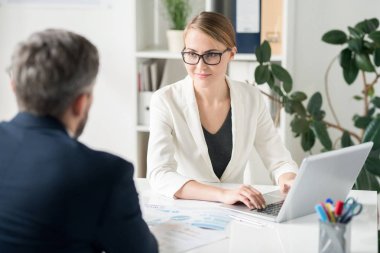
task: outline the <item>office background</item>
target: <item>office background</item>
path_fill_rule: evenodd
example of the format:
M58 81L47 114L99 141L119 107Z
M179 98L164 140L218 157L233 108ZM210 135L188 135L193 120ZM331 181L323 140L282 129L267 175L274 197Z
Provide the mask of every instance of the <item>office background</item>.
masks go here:
M50 27L65 28L82 34L88 38L98 47L101 57L101 66L95 90L95 98L87 127L81 139L85 143L92 147L112 152L136 163L137 152L136 127L136 85L133 80L136 73L135 48L136 19L135 6L137 0L107 0L96 6L62 6L58 7L39 5L34 6L22 5L18 6L8 5L0 5L0 120L10 120L17 111L16 103L10 87L8 78L5 71L15 45L34 31ZM318 90L323 92L324 76L326 68L333 57L337 55L340 50L339 46L332 46L322 42L321 37L323 33L334 28L341 29L346 31L349 24L353 25L366 18L379 17L380 1L376 0L321 0L317 1L309 0L285 0L288 16L284 18L290 22L293 27L287 31L287 56L288 68L294 79L294 88L305 91L309 95ZM352 126L351 114L362 111L359 103L355 103L350 95L359 93L360 85L347 86L342 79L340 67L335 63L330 77L331 93L334 98L333 104L343 125ZM305 155L300 147L299 140L292 137L290 130L286 129L285 139L286 145L292 153L295 159L299 163ZM203 2L199 0L189 0L196 5ZM331 118L331 113L326 112Z

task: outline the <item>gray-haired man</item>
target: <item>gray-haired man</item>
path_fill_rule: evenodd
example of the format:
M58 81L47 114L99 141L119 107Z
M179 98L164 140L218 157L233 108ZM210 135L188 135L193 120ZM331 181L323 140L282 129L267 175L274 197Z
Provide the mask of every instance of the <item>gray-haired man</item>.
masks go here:
M0 252L9 253L19 253L32 252L39 253L64 252L71 253L108 252L158 252L156 240L143 220L133 179L133 165L124 160L111 154L92 150L76 140L84 128L92 101L92 92L99 65L98 52L94 45L82 36L68 31L51 29L36 33L20 44L13 54L11 65L11 80L16 96L20 112L9 122L0 123Z

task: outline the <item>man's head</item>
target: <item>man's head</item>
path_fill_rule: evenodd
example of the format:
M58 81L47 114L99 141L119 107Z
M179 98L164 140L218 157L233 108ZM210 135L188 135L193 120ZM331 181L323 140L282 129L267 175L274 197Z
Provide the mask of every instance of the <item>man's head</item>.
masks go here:
M64 122L74 136L79 136L84 127L92 99L92 90L99 66L99 59L98 52L95 46L85 38L77 34L68 31L56 29L50 29L32 34L27 40L19 44L13 55L11 64L12 82L16 95L18 104L20 111L25 111L40 116L52 116L62 121L69 120L70 122ZM70 127L73 119L75 127Z

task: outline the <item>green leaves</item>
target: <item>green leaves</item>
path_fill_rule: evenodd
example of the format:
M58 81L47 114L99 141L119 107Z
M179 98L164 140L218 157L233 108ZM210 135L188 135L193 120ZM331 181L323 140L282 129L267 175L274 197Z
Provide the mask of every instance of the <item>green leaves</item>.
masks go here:
M312 129L313 129L315 134L320 141L323 146L326 150L331 150L332 148L332 142L329 135L327 131L327 128L325 123L320 121L315 121L310 125L312 125Z
M370 72L374 72L375 70L375 69L370 60L368 54L355 54L355 62L359 68L360 69L364 71Z
M363 129L366 129L369 123L371 122L372 118L373 117L367 116L362 116L354 115L353 119L355 127Z
M303 92L297 91L295 92L293 92L290 96L290 97L292 100L301 102L307 99L307 95Z
M378 48L374 50L374 61L375 65L379 67L380 65L380 48Z
M314 146L315 142L315 136L314 132L310 129L306 132L301 134L301 145L304 151L309 151Z
M375 149L375 150L380 148L380 117L377 117L370 122L365 131L364 134L362 142L366 142L373 141L374 143L373 149Z
M364 20L355 25L355 28L367 34L368 34L376 30L379 26L379 22L377 18L373 18L368 20L366 19Z
M255 79L258 85L259 84L263 84L267 82L270 77L270 74L268 65L260 65L256 68L255 73Z
M326 33L322 36L322 41L326 42L326 43L339 45L340 44L344 44L347 40L347 36L343 31L339 30L332 30Z
M283 87L284 91L288 93L291 91L293 82L291 77L289 73L281 66L276 64L271 64L271 67L273 75L279 80L283 82Z
M344 147L348 147L354 145L353 140L352 142L350 134L346 131L344 131L341 139L341 146Z
M380 191L380 185L376 178L373 174L369 172L367 162L366 163L359 174L355 183L355 187L356 189L365 190L373 190Z
M380 97L374 97L371 101L373 104L374 105L378 108L380 108Z
M346 68L343 68L343 76L346 83L350 85L351 84L355 81L358 75L359 71L358 67L357 67L354 59L351 59L349 63L347 64L350 65Z
M257 84L262 84L267 83L275 92L281 96L286 95L282 92L285 91L287 94L292 90L292 86L293 82L291 77L287 70L281 66L277 64L270 62L271 53L271 49L269 43L265 40L261 45L257 47L255 53L257 60L260 64L255 70L255 80ZM275 83L275 79L279 80L282 84L283 91Z
M367 142L372 141L374 144L370 153L366 161L364 168L366 172L360 173L365 175L359 175L358 180L360 185L357 187L363 187L359 189L366 189L380 191L380 186L378 181L373 175L380 176L380 116L372 120L369 124L364 133L363 142Z
M349 48L346 48L340 52L340 64L343 69L343 75L345 80L347 84L352 84L356 79L358 75L359 71L358 67L356 65L355 59L352 52Z
M320 93L319 92L315 92L310 99L308 104L307 107L307 111L312 115L318 115L319 111L320 112L322 104L322 97Z
M271 53L271 49L269 44L266 40L260 45L262 46L257 47L255 53L257 61L261 64L265 63L270 61Z
M365 167L369 172L378 176L380 176L380 160L377 156L377 158L368 157L365 164ZM371 151L374 152L376 152L376 150ZM378 150L377 151L378 153Z
M347 44L347 48L341 51L340 56L340 65L343 70L343 77L347 84L352 84L356 79L360 70L367 72L375 72L375 66L380 66L380 31L375 31L379 26L379 22L377 18L373 18L371 19L362 21L355 25L355 27L348 27L349 35L347 36L342 30L332 30L324 34L322 40L328 43L338 45ZM373 55L373 62L371 62L370 56ZM369 37L372 41L367 40Z
M368 37L374 41L376 43L380 43L380 31L375 31L371 33L371 35L370 33Z
M298 134L301 133L305 133L309 131L309 122L304 118L298 117L296 116L291 122L292 133L293 132Z
M352 53L350 49L348 48L344 48L340 53L339 58L340 66L343 68L347 68L351 65L349 64L353 57L352 58Z
M172 24L172 29L178 30L182 30L186 27L187 19L191 11L191 7L188 1L189 0L163 0L168 15Z
M335 45L343 45L339 58L339 62L345 82L350 85L357 80L360 72L366 77L366 72L371 72L371 76L375 76L375 80L368 77L364 92L356 95L352 98L365 104L370 100L370 104L366 104L367 111L366 115L354 115L353 119L354 125L364 131L363 138L356 134L343 129L350 128L324 119L326 114L322 107L323 100L320 91L315 92L310 98L302 91L293 91L293 79L286 69L270 60L271 52L269 43L265 41L261 46L256 49L256 57L259 64L255 71L255 79L258 84L268 83L273 93L279 95L275 98L284 108L286 113L292 115L290 126L292 132L296 138L300 137L300 143L304 151L310 151L318 140L323 147L322 151L333 150L333 142L329 134L330 128L342 131L340 141L341 147L353 146L355 142L362 142L373 141L375 144L357 180L356 185L360 189L375 189L380 191L380 184L373 175L380 175L380 116L379 112L380 106L380 96L375 95L374 83L380 81L377 77L379 72L375 69L380 66L380 31L376 31L380 25L378 19L374 18L359 22L354 27L348 26L348 33L340 30L330 30L321 37L324 42Z
M349 32L351 37L358 39L359 39L363 38L365 34L364 33L364 32L358 29L350 27L348 27Z
M362 51L363 47L363 43L362 39L351 39L347 41L348 45L348 48L353 51L357 53L360 53Z

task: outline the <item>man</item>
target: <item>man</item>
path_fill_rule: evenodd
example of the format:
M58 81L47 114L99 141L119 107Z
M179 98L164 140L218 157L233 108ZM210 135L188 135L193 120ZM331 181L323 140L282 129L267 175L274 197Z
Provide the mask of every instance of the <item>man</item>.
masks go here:
M20 112L9 122L0 123L0 253L46 253L64 252L71 253L108 252L158 252L157 243L146 224L143 220L133 179L133 165L124 160L111 154L92 150L76 140L85 126L92 99L92 92L99 65L98 51L85 37L63 30L46 30L35 33L15 50L11 64L11 79Z

